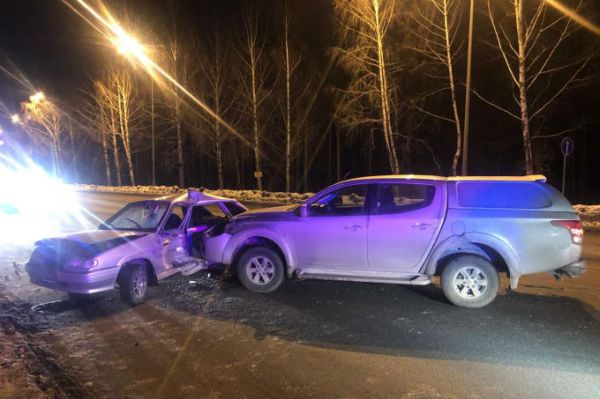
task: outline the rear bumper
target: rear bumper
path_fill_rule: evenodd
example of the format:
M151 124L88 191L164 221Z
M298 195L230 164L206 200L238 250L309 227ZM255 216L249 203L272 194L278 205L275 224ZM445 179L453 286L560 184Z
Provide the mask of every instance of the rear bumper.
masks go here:
M580 260L572 263L556 270L555 269L555 274L561 275L566 275L573 278L581 277L585 273L586 269L586 264L585 260L581 259Z
M92 294L112 290L114 287L120 268L118 267L93 271L86 273L73 273L61 271L57 271L51 272L42 267L26 264L26 270L29 275L31 283L40 286L65 292L83 294Z

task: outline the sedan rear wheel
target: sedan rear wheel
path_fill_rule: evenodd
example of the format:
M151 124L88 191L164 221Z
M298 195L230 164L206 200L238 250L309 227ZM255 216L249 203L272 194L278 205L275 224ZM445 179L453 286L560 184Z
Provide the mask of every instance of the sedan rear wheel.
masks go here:
M457 306L475 308L482 307L493 301L497 294L499 285L498 273L492 264L484 258L472 255L462 255L452 260L445 268L441 277L441 282L443 291L448 300Z
M279 255L274 251L269 248L263 247L254 247L244 252L238 261L237 268L238 276L244 287L251 291L261 293L267 293L275 290L284 282L284 270L283 263Z

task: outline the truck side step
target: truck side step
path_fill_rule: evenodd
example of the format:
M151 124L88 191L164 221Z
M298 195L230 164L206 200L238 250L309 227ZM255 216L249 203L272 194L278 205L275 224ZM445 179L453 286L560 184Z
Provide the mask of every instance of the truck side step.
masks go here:
M318 272L314 270L297 270L295 274L296 278L301 279L316 279L323 280L346 281L362 282L383 283L422 286L427 285L431 283L431 277L424 275L383 276L380 276L349 275L349 274L344 275L322 272Z

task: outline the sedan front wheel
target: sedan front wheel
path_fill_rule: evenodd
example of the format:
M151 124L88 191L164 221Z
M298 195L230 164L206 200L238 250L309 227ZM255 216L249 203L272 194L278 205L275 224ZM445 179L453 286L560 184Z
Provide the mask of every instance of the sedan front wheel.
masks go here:
M146 295L148 284L148 272L146 267L142 265L130 264L132 265L126 265L119 278L119 287L121 299L126 303L132 306L140 304L146 299Z

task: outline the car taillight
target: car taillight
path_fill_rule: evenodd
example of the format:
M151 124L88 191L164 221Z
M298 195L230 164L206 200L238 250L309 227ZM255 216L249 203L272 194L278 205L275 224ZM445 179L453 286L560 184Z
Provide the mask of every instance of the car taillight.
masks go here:
M556 220L551 222L554 226L561 227L568 229L571 235L572 242L576 244L581 244L583 236L583 230L581 222L576 220Z

